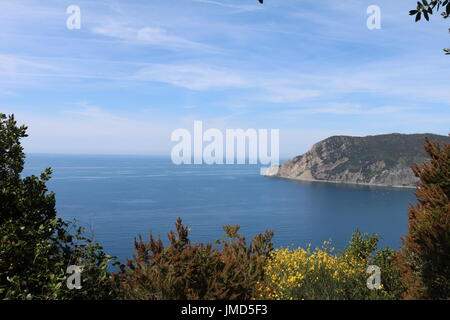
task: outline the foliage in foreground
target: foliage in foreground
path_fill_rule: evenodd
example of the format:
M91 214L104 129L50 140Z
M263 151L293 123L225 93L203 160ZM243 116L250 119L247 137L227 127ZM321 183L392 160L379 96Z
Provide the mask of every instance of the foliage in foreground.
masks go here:
M188 237L188 229L178 219L175 232L169 233L170 246L164 246L161 239L155 240L151 235L149 243L135 241L136 256L113 277L107 270L111 257L104 253L102 248L84 235L83 229L71 230L75 226L56 217L54 193L49 192L46 185L52 173L48 168L39 176L21 177L25 156L20 140L26 136L26 127L17 125L13 116L7 117L0 113L0 299L226 299L397 299L402 297L417 299L450 299L450 293L450 181L450 145L426 140L425 148L431 160L413 169L420 181L415 192L419 203L409 209L409 230L400 253L387 248L377 251L378 237L356 232L347 248L337 254L328 244L316 249L282 249L273 251L272 232L268 231L255 237L249 245L239 233L239 226L224 226L226 237L215 244L191 243ZM66 270L69 265L83 266L82 290L69 290L66 286ZM377 265L381 270L382 289L370 291L366 286L368 265Z
M268 299L295 300L312 300L381 299L394 299L399 297L401 291L400 286L400 273L395 264L395 253L389 249L377 250L378 236L369 236L356 231L353 235L348 247L342 252L335 254L334 248L330 247L330 242L324 242L321 248L316 248L312 250L310 246L306 248L300 248L293 250L287 248L274 251L265 268L265 280L259 284L259 298ZM380 267L382 280L381 289L369 290L366 284L369 275L366 271L369 265L376 265Z
M426 139L425 149L431 158L429 162L413 168L415 175L420 178L415 194L418 200L417 204L409 209L408 217L409 221L408 233L403 240L403 246L401 250L400 261L402 268L402 276L404 284L407 290L404 298L413 299L450 299L450 187L450 144L440 144L436 142L432 142Z
M25 156L20 140L26 136L26 126L17 126L13 116L8 117L0 113L0 299L107 299L112 291L112 287L107 267L110 257L103 252L101 247L84 236L81 227L71 235L70 228L74 226L56 217L54 193L49 193L46 184L50 178L51 170L47 169L39 176L21 177ZM83 277L82 290L68 290L66 286L66 270L69 265L83 266Z
M415 22L419 21L423 16L428 22L432 14L441 12L441 16L446 20L450 15L450 0L417 0L417 6L415 10L410 10L409 14L415 17ZM450 48L444 48L445 55L450 55Z
M122 266L122 272L118 275L121 293L125 299L248 299L255 297L257 283L263 280L264 272L264 266L269 255L273 248L272 240L273 233L269 231L256 235L249 245L239 233L239 226L225 226L226 239L216 241L216 247L211 243L193 244L188 237L188 228L182 225L180 217L175 225L177 232L170 232L168 236L171 245L165 247L161 239L155 240L151 234L149 243L144 243L141 238L135 242L135 248L136 254L134 260L128 261L127 266Z

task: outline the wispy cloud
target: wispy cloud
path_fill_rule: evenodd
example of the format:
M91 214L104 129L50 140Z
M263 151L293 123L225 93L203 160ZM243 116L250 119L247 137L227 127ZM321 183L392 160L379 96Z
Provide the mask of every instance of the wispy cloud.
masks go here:
M264 7L260 5L240 4L236 4L236 2L231 2L227 0L216 1L212 0L193 0L193 2L201 3L219 6L225 8L233 9L234 11L241 12L246 12L259 10L263 10L265 8Z
M346 115L383 115L408 112L415 109L411 107L393 106L382 106L373 108L357 104L345 103L333 103L321 107L313 108L300 108L293 110L289 110L285 111L285 114L292 115L304 115L323 114Z
M220 89L227 88L240 88L249 86L248 82L243 76L236 72L209 66L181 65L166 65L159 64L142 68L130 79L142 81L153 81L165 83L178 87L196 90Z
M117 23L113 23L109 23L101 26L93 27L92 32L98 35L125 40L132 43L141 44L176 50L182 49L186 49L206 51L218 51L218 49L212 46L189 40L179 36L169 33L167 30L160 27L150 26L143 27L141 28L133 27Z
M106 120L116 122L121 122L123 119L120 117L107 112L101 108L97 106L92 105L87 102L83 101L83 102L72 103L79 108L75 109L65 110L64 113L73 116L80 116L89 119Z
M44 70L47 71L51 70L56 72L57 68L51 65L33 61L34 60L25 59L12 55L0 55L0 75L7 76L13 76L23 72L27 72L40 71Z
M16 92L9 90L0 89L0 96L17 96L18 94Z
M266 102L281 103L287 103L298 102L307 99L319 97L322 93L318 90L306 89L301 89L289 87L266 87L267 94L260 97L261 100Z
M24 142L26 152L67 153L117 154L168 154L170 150L170 135L172 131L181 125L179 121L165 122L153 119L134 119L129 117L108 112L102 107L81 107L77 109L72 109L48 115L35 114L31 115L22 108L17 108L14 112L19 123L27 123L30 138Z
M382 30L369 31L366 26L366 11L368 4L358 0L338 1L292 0L268 1L262 6L255 0L185 0L175 3L165 0L139 1L78 1L82 14L82 29L68 30L65 23L67 17L66 6L73 2L26 0L0 2L0 38L0 100L2 111L17 112L32 129L34 150L50 151L45 141L62 150L95 151L97 145L105 145L104 151L139 150L139 144L150 140L158 147L151 152L160 152L163 144L168 147L171 124L183 125L187 120L210 119L213 124L234 127L276 127L302 133L291 140L294 146L335 133L360 134L402 130L446 133L449 127L450 93L448 86L449 63L442 51L448 40L446 21L437 17L433 21L416 24L408 15L409 4L400 1L378 0L382 13ZM87 101L73 105L66 101L75 101ZM54 132L62 132L60 137L54 137Z

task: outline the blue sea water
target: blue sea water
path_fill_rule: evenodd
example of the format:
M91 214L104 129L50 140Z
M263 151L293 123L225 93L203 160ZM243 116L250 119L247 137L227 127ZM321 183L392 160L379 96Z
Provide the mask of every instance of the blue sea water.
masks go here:
M370 233L378 233L382 238L381 245L399 248L400 238L407 230L407 205L414 203L415 198L411 189L360 186L317 182L303 182L259 176L260 166L252 165L174 165L169 158L141 156L48 155L32 154L27 156L24 175L37 174L48 166L53 168L53 177L48 184L49 188L56 193L58 215L67 220L77 219L78 223L93 231L96 240L100 242L109 254L117 256L122 261L133 256L133 239L140 234L147 240L150 232L165 238L178 216L191 228L190 239L196 241L212 241L223 236L222 226L229 224L240 224L242 233L249 239L257 233L269 229L275 232L274 242L277 247L284 246L296 247L311 244L317 247L330 238L336 248L343 248L355 229Z

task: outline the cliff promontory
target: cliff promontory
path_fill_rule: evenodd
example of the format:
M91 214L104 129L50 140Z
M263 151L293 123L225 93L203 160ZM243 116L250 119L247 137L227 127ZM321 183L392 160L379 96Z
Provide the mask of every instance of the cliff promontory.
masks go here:
M266 171L265 175L300 180L337 182L346 183L391 186L414 187L417 181L410 167L416 163L421 163L428 159L423 147L425 137L443 142L450 143L450 137L431 134L386 134L363 137L339 136L330 137L317 143L307 152L284 163L277 168L273 167Z

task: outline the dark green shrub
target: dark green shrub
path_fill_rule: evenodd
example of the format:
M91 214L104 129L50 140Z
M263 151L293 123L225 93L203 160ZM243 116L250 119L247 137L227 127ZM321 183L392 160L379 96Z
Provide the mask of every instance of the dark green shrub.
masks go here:
M263 279L263 269L267 258L273 247L271 240L273 235L270 231L257 235L248 247L245 238L238 234L239 226L225 226L226 239L217 241L215 246L211 243L203 243L197 244L191 243L188 237L188 228L182 225L180 217L175 224L177 232L170 232L168 236L170 245L165 248L160 238L156 241L151 234L149 243L144 243L141 238L135 242L135 258L122 267L122 271L118 276L121 294L127 299L249 299L255 297L257 283Z

